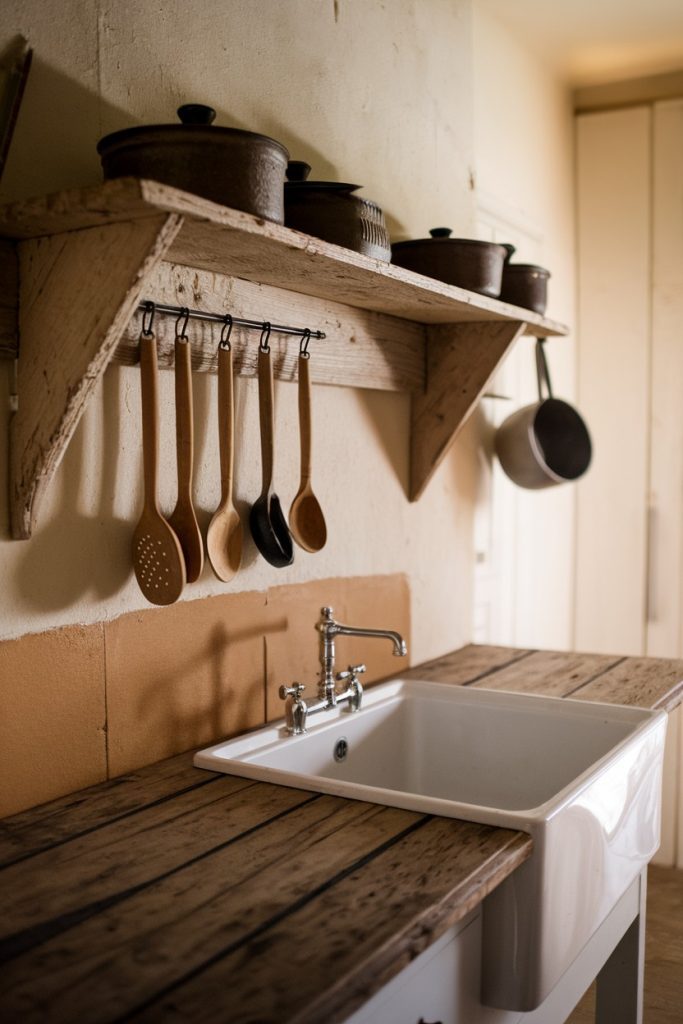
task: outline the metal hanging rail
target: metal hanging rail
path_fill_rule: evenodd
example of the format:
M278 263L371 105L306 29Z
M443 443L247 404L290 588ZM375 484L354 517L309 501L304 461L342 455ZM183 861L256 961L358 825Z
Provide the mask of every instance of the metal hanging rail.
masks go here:
M307 328L294 327L256 320L237 317L233 317L229 314L221 314L192 309L185 307L156 303L151 300L140 301L139 310L145 312L153 311L154 315L159 314L180 317L224 324L229 322L236 326L240 326L261 332L268 328L270 332L300 337L308 336L312 339L321 340L326 339L326 333L319 331L312 331Z

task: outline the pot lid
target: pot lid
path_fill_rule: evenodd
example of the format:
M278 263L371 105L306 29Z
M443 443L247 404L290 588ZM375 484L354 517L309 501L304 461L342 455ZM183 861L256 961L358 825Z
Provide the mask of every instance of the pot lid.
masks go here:
M287 165L285 187L285 191L327 191L343 193L351 193L363 187L355 184L331 181L322 181L308 180L308 176L311 170L311 166L303 161L290 160Z
M504 267L504 275L517 272L540 277L550 277L551 275L547 269L537 265L517 263L506 263Z
M412 246L454 244L459 246L462 245L474 247L482 247L493 250L499 250L504 253L504 247L500 244L477 239L452 237L452 229L444 227L430 228L430 237L411 240L407 240L394 243L393 249L408 247Z
M261 141L279 148L288 160L289 154L283 144L267 136L247 130L213 125L216 115L215 109L203 104L188 103L181 106L176 110L181 123L169 123L149 125L140 125L116 131L105 136L98 141L97 150L100 154L122 143L134 140L143 142L158 135L169 133L177 134L180 142L183 136L208 133L212 136L239 136Z

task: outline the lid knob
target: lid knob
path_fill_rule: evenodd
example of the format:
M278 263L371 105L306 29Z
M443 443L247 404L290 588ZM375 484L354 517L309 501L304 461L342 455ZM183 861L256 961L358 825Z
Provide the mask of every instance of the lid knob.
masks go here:
M311 166L304 161L290 160L287 165L286 174L287 180L291 182L302 182L306 180L311 170Z
M208 125L212 124L216 116L216 111L209 106L202 104L195 104L191 103L182 105L177 109L177 114L181 122L188 125Z
M430 229L430 235L434 238L446 238L450 237L452 233L452 229L444 227L438 227L436 228Z

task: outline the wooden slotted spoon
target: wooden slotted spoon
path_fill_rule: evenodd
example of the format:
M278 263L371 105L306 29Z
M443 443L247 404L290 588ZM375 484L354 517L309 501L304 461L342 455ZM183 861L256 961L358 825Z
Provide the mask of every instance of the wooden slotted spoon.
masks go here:
M142 593L152 604L165 605L173 603L179 598L186 581L184 557L176 535L159 510L157 494L158 486L158 376L156 339L151 332L140 336L140 352L144 485L144 504L142 514L134 532L132 550L134 571Z
M195 582L202 573L204 558L203 540L196 516L192 498L193 464L193 449L194 445L191 358L190 344L184 335L178 335L175 342L175 394L178 494L176 506L169 519L169 523L179 540L185 561L187 583Z
M311 457L312 435L311 406L311 391L309 369L310 357L303 352L299 355L298 368L299 379L298 398L301 460L300 485L290 509L289 518L289 527L296 543L306 551L313 553L323 549L327 539L327 530L324 515L318 500L313 491L311 483Z
M207 550L210 562L217 577L227 583L237 572L241 563L243 539L243 530L239 515L233 501L234 443L234 396L232 352L228 344L221 343L218 353L218 416L221 477L221 501L210 523L207 535Z

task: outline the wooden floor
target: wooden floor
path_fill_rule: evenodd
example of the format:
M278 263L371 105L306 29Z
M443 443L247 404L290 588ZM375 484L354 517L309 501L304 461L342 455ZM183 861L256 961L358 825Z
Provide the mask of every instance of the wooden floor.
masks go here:
M644 1014L644 1024L683 1024L683 871L673 869L650 867L648 874L647 915ZM569 1018L567 1024L592 1024L594 1017L594 986L591 987L584 998Z

